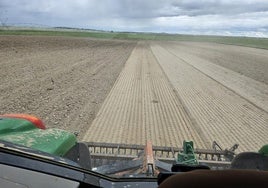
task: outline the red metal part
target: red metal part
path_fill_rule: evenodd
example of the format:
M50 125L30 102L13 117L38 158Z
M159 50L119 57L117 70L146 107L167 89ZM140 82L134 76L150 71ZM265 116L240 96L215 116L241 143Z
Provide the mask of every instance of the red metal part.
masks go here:
M160 172L155 169L155 164L153 148L151 141L147 141L144 151L144 155L143 170L144 173L147 173L148 176L154 176L158 174Z
M42 129L46 129L46 128L43 122L38 118L34 116L26 114L3 114L5 115L0 115L0 117L13 118L18 118L27 120L34 124L37 128Z

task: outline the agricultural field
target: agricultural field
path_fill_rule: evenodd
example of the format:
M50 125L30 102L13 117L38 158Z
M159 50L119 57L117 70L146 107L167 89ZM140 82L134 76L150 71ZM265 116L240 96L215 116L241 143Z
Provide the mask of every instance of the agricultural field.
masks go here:
M163 35L154 35L150 37L142 35L109 33L112 37L105 36L101 39L83 36L77 38L68 36L43 36L9 35L1 34L0 39L0 90L1 94L0 107L0 113L26 113L33 114L41 118L48 127L55 127L78 133L78 139L84 141L115 143L137 144L144 145L147 140L151 140L154 145L180 147L184 139L193 140L198 148L210 148L213 141L217 141L223 148L229 148L235 143L239 144L239 151L255 151L263 145L268 143L268 52L266 48L266 40L258 43L258 39L227 39L212 37L191 39L178 37L171 41L172 37ZM131 38L136 40L125 40Z
M0 113L25 113L34 114L42 119L47 126L60 128L79 133L81 137L94 118L107 94L108 94L131 52L135 46L134 42L108 41L54 37L6 36L0 36L0 67L1 72L0 77L1 82L0 87L1 98L0 101Z
M177 34L155 33L142 33L128 32L98 31L86 30L68 29L50 28L41 30L37 28L23 28L17 27L19 28L14 27L6 28L0 26L0 35L21 35L26 36L24 35L33 36L55 36L78 37L86 37L104 39L116 39L139 40L149 40L172 41L181 41L204 42L209 42L236 45L261 48L264 49L268 49L268 39L266 38L241 37L219 36L190 35Z

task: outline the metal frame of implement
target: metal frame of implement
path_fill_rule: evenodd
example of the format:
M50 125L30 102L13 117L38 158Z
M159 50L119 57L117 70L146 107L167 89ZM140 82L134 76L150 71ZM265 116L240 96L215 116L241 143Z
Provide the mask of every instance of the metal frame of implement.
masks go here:
M108 143L88 142L84 144L86 144L89 149L91 160L92 169L96 169L94 170L101 173L112 174L116 174L123 171L127 171L135 169L138 174L142 173L146 173L150 176L153 176L159 173L159 170L164 171L170 171L171 166L176 162L176 157L179 152L183 151L183 148L152 146L152 142L149 142L145 145L138 145L120 144ZM232 159L235 157L235 150L239 146L236 144L229 149L223 149L215 142L213 142L212 147L214 149L195 149L194 152L198 160L199 164L204 164L208 166L212 169L226 169L230 168ZM143 169L140 171L137 169ZM122 173L118 174L122 176Z

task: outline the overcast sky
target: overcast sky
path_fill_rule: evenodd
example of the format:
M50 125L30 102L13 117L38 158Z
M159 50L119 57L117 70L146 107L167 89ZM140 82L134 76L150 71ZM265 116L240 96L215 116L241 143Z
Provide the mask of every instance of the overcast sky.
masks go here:
M32 24L48 26L55 26L76 27L83 28L119 31L159 32L195 34L207 34L234 35L268 37L268 0L0 0L0 19L1 23L12 24Z

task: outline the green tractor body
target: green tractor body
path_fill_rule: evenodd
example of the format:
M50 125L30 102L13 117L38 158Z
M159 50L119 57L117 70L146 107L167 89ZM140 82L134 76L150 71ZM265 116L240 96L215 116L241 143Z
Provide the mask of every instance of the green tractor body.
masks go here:
M75 135L66 131L58 129L52 128L54 129L41 129L37 127L34 123L26 119L20 118L9 117L1 116L0 119L0 140L2 140L25 146L31 148L48 153L58 156L64 156L76 143L76 139Z

